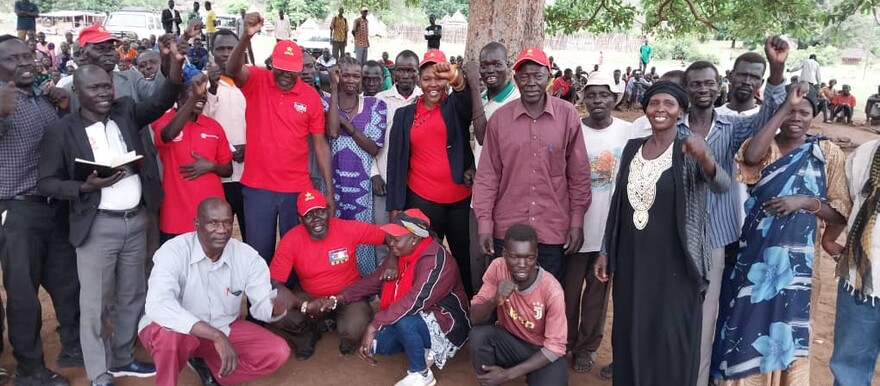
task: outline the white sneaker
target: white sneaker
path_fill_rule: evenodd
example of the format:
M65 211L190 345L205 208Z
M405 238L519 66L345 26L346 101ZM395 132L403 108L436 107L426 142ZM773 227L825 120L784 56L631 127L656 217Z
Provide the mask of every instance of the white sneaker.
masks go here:
M407 376L402 379L395 384L395 386L432 386L436 385L436 380L429 367L425 376L420 372L408 372Z

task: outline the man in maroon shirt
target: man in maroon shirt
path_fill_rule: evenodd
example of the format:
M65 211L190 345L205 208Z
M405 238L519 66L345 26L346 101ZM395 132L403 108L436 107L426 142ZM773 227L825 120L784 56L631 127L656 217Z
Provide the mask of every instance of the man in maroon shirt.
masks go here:
M474 184L473 202L478 224L481 253L491 256L500 256L503 236L509 226L518 223L528 224L536 229L538 236L538 264L561 282L564 277L564 254L577 253L583 242L583 217L591 201L590 180L590 168L578 113L572 104L549 95L546 90L550 77L550 62L539 48L526 48L519 56L512 68L515 72L514 78L522 97L498 109L489 120Z

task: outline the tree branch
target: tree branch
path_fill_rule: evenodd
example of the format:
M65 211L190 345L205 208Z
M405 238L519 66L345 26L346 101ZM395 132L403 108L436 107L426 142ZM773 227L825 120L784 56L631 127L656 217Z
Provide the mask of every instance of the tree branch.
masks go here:
M718 29L713 22L699 14L693 1L694 0L685 0L692 14L696 20L717 31Z
M590 25L597 16L601 10L606 8L606 0L601 0L600 4L597 7L591 16L587 19L577 20L576 22L572 23L572 27L576 29L584 27Z

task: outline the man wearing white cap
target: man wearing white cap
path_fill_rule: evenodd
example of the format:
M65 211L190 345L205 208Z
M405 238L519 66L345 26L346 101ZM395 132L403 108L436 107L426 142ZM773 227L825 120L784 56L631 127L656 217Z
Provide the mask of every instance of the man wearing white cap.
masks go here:
M298 194L312 188L308 165L308 136L312 137L317 162L330 198L335 196L331 176L330 150L325 135L325 122L322 102L316 90L298 78L303 68L302 49L289 39L278 42L273 49L271 70L243 66L244 52L253 37L260 30L264 21L259 13L249 13L243 18L244 33L227 61L227 72L248 101L245 116L247 124L246 138L247 148L244 159L246 167L241 178L248 242L268 262L274 254L277 230L281 236L300 222L295 212ZM335 213L335 204L331 199L328 204L330 213Z
M589 159L591 175L590 182L592 201L584 217L584 242L578 253L566 256L566 275L564 283L566 311L568 323L568 348L573 354L573 369L577 372L586 372L591 369L594 359L594 354L602 341L607 300L610 286L595 279L591 269L601 248L602 239L610 205L621 154L630 136L630 123L611 116L611 111L623 96L610 73L596 71L590 75L580 97L590 116L581 119L583 137Z

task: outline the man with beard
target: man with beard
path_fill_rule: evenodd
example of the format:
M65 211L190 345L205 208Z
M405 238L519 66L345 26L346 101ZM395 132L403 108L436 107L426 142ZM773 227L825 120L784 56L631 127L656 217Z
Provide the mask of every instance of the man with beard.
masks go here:
M37 190L40 143L48 126L59 117L59 109L67 110L69 100L63 90L55 89L48 95L38 92L32 87L37 74L33 54L23 41L11 35L2 35L0 39L0 166L0 264L8 299L8 317L9 339L17 365L15 384L25 386L65 386L69 383L59 375L46 368L40 332L43 319L38 290L42 285L51 298L59 325L57 329L62 346L57 361L59 367L74 367L83 365L79 337L79 283L76 274L76 254L69 240L68 208L65 202L41 195ZM9 374L0 367L0 385L9 381ZM0 321L4 312L0 303Z
M201 201L210 197L223 197L224 193L220 178L232 176L232 154L229 143L222 128L217 121L201 114L207 101L207 77L200 74L185 83L177 102L177 107L171 109L151 125L154 131L155 144L164 167L163 172L162 186L165 196L160 212L159 223L162 244L178 235L194 231L192 219L196 217L196 208Z
M322 101L315 89L298 79L303 67L302 49L289 39L276 43L272 56L272 71L243 65L244 53L254 35L260 31L264 21L258 12L245 15L243 21L244 34L231 53L226 69L247 100L246 119L248 123L247 140L249 150L245 154L245 160L250 166L244 170L241 182L249 243L268 261L274 256L277 234L284 235L300 221L295 212L298 193L313 189L308 169L308 136L313 138L317 162L329 197L333 197L334 191L331 173L330 149L325 134L325 120ZM329 200L330 213L335 213L335 202Z
M510 102L520 98L520 93L518 89L510 78L510 69L508 63L508 50L504 45L498 42L490 42L481 49L479 59L480 76L487 89L481 95L480 100L483 106L484 115L473 118L473 130L475 139L473 146L475 165L479 165L480 156L483 149L482 145L485 137L487 122L498 109ZM479 291L482 284L482 278L485 271L494 256L487 256L481 253L479 246L479 237L477 220L472 204L470 215L470 240L471 280L475 292Z
M755 97L756 93L763 84L763 78L767 65L766 61L764 57L754 52L749 52L738 56L734 63L733 70L730 75L730 84L732 92L732 98L730 98L730 102L717 108L716 112L721 115L737 115L750 116L758 113L760 107L757 105Z
M369 60L362 66L362 91L364 96L374 96L382 91L383 75L383 69L380 63L373 60Z
M691 107L679 125L679 132L701 135L705 139L715 158L717 165L731 175L734 171L734 157L743 142L759 130L785 101L786 95L784 83L785 60L788 56L788 43L779 36L772 36L765 41L765 54L769 62L770 74L764 94L765 99L758 113L752 116L732 115L722 115L715 112L714 103L718 95L720 82L719 71L710 63L698 60L685 70L684 86L687 92ZM743 220L741 205L742 201L738 189L731 189L726 192L710 194L707 198L708 226L708 244L712 261L711 269L708 273L709 281L703 304L703 313L700 368L698 384L708 384L712 349L726 250L734 251L740 236Z
M389 133L396 111L401 107L415 102L422 93L417 84L419 58L413 51L405 50L397 55L392 72L395 81L393 88L377 93L375 97L386 103L386 126ZM386 187L389 144L387 140L377 154L371 168L371 181L373 189L373 202L374 224L383 225L389 223L389 213L386 209ZM376 261L381 264L388 254L388 248L384 246L376 246Z
M297 211L301 224L295 227L283 237L270 266L270 274L274 287L280 293L285 293L293 299L292 306L285 317L269 326L270 330L283 337L295 349L297 360L306 360L314 354L316 344L320 338L319 322L328 317L336 321L340 339L339 352L345 356L352 355L372 315L372 310L367 300L345 304L338 304L334 296L361 277L357 266L356 251L359 245L378 245L384 243L385 233L378 226L360 221L337 219L328 212L326 199L318 190L309 190L301 194L297 203ZM331 309L323 308L321 302L316 300L327 297L334 302Z
M70 241L76 249L78 273L81 285L80 298L80 334L87 375L93 386L113 386L115 376L149 377L155 373L155 366L134 359L134 340L138 320L143 311L146 289L145 263L147 252L147 212L157 212L161 201L158 170L153 158L144 157L139 166L128 166L107 177L99 177L95 170L86 177L76 175L76 158L107 164L131 152L141 156L146 152L140 129L161 116L176 100L180 87L183 56L179 54L174 39L167 36L162 45L162 58L169 58L169 80L163 83L155 97L138 104L129 97L114 98L114 85L108 72L94 65L85 64L76 71L73 88L83 107L50 125L42 141L38 187L38 192L70 201ZM105 322L112 317L113 336L104 330Z

